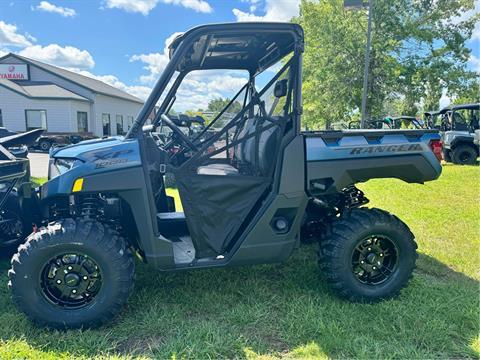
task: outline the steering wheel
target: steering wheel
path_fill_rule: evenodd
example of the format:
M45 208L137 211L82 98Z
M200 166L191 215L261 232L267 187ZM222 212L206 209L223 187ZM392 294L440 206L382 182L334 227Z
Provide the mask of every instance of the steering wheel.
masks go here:
M179 138L181 142L188 146L191 150L196 151L198 150L196 146L173 122L166 114L161 114L161 118L164 124L168 126Z

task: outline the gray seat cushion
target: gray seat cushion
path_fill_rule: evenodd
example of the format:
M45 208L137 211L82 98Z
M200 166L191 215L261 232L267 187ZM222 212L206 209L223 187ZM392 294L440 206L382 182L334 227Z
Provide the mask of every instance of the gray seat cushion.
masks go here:
M202 175L218 175L223 176L230 175L234 175L238 174L238 170L232 166L228 164L222 164L216 163L198 167L197 170L197 174Z

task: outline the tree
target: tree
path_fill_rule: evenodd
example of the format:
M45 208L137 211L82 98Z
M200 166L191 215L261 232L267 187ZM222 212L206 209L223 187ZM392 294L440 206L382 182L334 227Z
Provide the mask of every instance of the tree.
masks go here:
M223 110L231 101L232 100L227 98L225 99L222 98L218 97L220 98L215 98L209 101L207 108L208 111L217 112L219 112ZM242 106L241 105L238 101L234 101L236 102L233 102L228 111L232 113L236 113L240 111L241 111Z
M471 37L475 22L480 18L478 14L466 19L459 16L474 7L473 0L376 0L373 12L373 28L367 111L368 117L379 117L394 109L406 115L416 115L423 103L431 109L438 108L439 100L445 88L449 96L454 97L472 87L479 75L467 70L467 62L471 52L466 46L466 41ZM320 1L302 0L300 16L294 20L304 27L306 38L304 62L304 119L307 126L316 127L358 116L361 101L367 16L364 10L347 12L343 7L343 0L326 0Z

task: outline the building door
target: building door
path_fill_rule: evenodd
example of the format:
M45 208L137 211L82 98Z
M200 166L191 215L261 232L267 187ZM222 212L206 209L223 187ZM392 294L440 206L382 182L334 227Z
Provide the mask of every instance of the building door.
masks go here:
M77 128L79 133L87 133L88 131L88 117L87 112L79 112L78 110L77 115Z
M103 136L110 136L111 134L111 127L110 118L110 114L105 113L103 114L102 115L102 122L103 132Z

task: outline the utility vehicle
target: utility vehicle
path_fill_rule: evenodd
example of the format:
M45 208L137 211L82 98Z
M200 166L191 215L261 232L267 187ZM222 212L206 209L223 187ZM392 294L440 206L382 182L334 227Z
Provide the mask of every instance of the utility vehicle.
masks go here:
M58 146L64 146L78 143L84 140L89 140L97 137L89 133L45 133L37 139L35 143L31 145L31 147L47 152L53 147Z
M448 116L448 125L446 130L443 135L443 147L444 157L447 162L452 162L456 164L473 165L477 163L477 159L479 155L479 147L474 142L474 134L475 130L479 129L480 111L480 104L465 104L453 106L450 111L445 114Z
M29 236L13 258L9 277L13 298L18 307L37 323L57 328L92 327L107 321L120 311L132 289L135 264L133 254L159 270L182 270L284 262L299 245L302 236L319 239L319 267L337 294L351 301L374 302L397 295L411 277L417 255L414 235L402 221L386 211L361 207L369 201L354 184L371 179L393 177L415 184L436 179L442 171L434 150L441 140L435 130L361 130L301 132L303 31L299 25L288 23L234 23L199 26L177 37L170 46L170 60L126 137L88 141L52 151L49 181L40 188L39 197L44 226ZM191 71L248 71L246 81L223 111L204 129L205 133L235 107L236 113L222 128L206 138L189 139L168 116L181 85ZM175 212L174 200L165 193L163 174L170 171L175 174L184 212ZM160 124L169 127L175 135L170 142L159 146L150 133ZM143 126L160 98L159 111L151 126ZM183 151L193 152L182 162L176 161ZM175 145L181 148L174 155L168 150ZM261 76L271 76L262 86Z
M31 211L37 203L32 195L29 170L29 161L27 158L28 151L25 153L27 146L35 141L41 134L43 130L39 129L19 134L10 132L8 136L0 138L0 251L3 255L6 252L10 254L13 253L13 248L25 239L32 231L32 224L39 219L33 219L34 214L38 215L38 211Z

